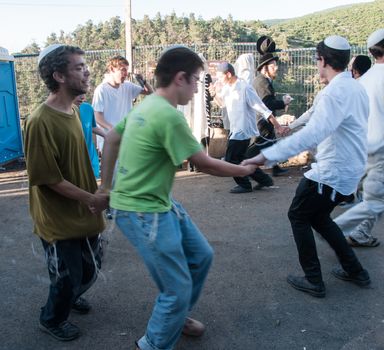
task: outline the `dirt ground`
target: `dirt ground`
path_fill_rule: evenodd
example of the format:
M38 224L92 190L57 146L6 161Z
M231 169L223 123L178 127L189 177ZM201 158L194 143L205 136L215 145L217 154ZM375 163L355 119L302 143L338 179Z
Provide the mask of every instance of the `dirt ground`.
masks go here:
M288 176L275 178L276 188L238 195L227 193L234 184L232 179L213 177L199 173L179 172L174 187L174 197L183 204L215 249L215 259L202 296L192 315L207 324L207 332L201 339L181 338L175 350L271 350L375 350L384 349L384 262L383 245L376 248L356 249L357 254L372 276L372 287L364 289L333 278L329 272L338 261L323 239L316 238L327 291L326 299L317 299L294 290L285 282L288 273L301 274L295 246L286 213L296 186L302 174L302 168L291 168ZM94 306L89 315L71 315L69 319L81 328L82 336L77 340L62 344L38 330L38 317L40 308L45 302L49 283L40 242L32 233L32 224L28 211L28 189L25 171L19 168L0 170L0 296L0 350L59 349L113 350L134 349L133 342L142 335L156 295L156 289L138 256L111 221L105 233L109 240L102 274L86 296ZM383 225L381 221L375 228L375 235L383 241Z

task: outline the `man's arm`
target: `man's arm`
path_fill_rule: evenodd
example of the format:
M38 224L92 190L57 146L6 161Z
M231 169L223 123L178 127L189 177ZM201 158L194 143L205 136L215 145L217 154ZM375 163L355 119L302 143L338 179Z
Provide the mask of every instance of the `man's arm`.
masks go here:
M277 134L280 135L287 135L290 131L290 129L291 128L280 125L276 118L275 118L272 113L267 119L270 123L271 122L275 129Z
M147 81L141 74L135 74L134 76L135 78L142 88L140 94L147 95L153 93L153 89L152 87Z
M153 93L153 89L151 85L145 80L144 79L144 84L143 89L141 93L141 94L146 95L152 94Z
M66 180L64 180L56 184L52 184L46 185L51 189L64 197L79 201L84 204L89 208L92 213L98 213L107 208L108 204L108 197L104 195L95 195L88 192L74 185Z
M98 136L105 137L106 133L104 130L99 127L93 127L92 130L93 134L100 135Z
M112 124L111 124L105 120L104 115L104 114L105 113L96 111L94 112L95 114L96 122L102 127L107 130L111 130L113 128Z
M283 100L281 100L277 99L274 95L268 95L263 98L262 99L263 103L271 110L275 111L276 110L281 110L285 109L286 105Z
M117 132L113 129L105 135L104 146L102 155L101 168L101 184L98 191L109 193L112 187L113 173L117 158L121 140L122 136Z
M270 110L270 108L260 97L252 86L248 85L246 90L246 94L247 102L256 112L260 114L273 125L278 135L283 135L288 134L289 130L288 128L281 126Z
M188 159L198 168L203 172L211 175L223 177L241 177L246 176L253 173L257 167L252 164L244 166L240 165L237 165L220 160L215 159L206 155L206 152L200 151L192 156Z
M221 108L225 107L224 104L224 102L221 96L220 97L220 92L222 88L221 84L217 82L216 84L209 84L208 89L210 95L214 102Z

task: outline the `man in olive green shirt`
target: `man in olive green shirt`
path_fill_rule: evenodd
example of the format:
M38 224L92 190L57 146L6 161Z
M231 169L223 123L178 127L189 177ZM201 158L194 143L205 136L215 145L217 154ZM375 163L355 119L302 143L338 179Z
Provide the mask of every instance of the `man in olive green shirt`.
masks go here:
M113 171L119 148L120 150L115 185L111 195L110 206L116 210L116 224L139 252L159 289L159 294L145 334L136 342L136 349L144 350L173 349L181 333L192 336L201 336L205 329L202 323L187 316L198 299L211 264L213 253L212 248L181 205L172 199L170 194L177 166L187 159L191 161L203 172L219 176L245 176L254 172L255 167L246 167L232 164L208 157L192 134L181 112L176 109L176 105L186 105L197 90L197 83L203 63L197 54L184 47L173 47L164 52L160 58L155 73L158 87L155 93L147 97L135 108L111 131L107 134L103 152L101 193L110 191Z
M48 299L40 314L40 328L59 340L65 341L75 339L79 334L79 328L67 321L71 308L82 313L88 313L90 306L87 301L80 297L95 281L100 263L100 247L99 234L105 228L101 212L107 205L107 197L94 194L97 186L88 154L79 117L79 111L73 104L75 97L86 92L89 86L89 72L83 58L84 51L76 47L54 44L43 50L39 57L39 72L50 93L46 101L35 110L26 122L24 143L30 194L30 211L34 224L34 231L41 239L46 255L51 284Z

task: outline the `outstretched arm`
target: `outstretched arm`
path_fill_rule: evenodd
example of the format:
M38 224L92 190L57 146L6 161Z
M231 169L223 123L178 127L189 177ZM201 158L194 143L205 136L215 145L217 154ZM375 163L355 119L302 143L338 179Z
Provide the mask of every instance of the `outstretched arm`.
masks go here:
M200 170L205 173L216 176L225 177L232 177L236 176L241 177L246 176L253 173L257 167L253 163L245 166L241 165L237 165L220 160L218 160L208 156L205 152L201 151L191 156L189 159Z
M84 204L89 208L92 213L99 213L107 207L108 203L108 196L103 195L95 195L84 190L76 186L67 180L64 180L58 183L47 185L50 189L56 192L65 197L76 200Z
M112 124L111 124L105 120L104 115L104 113L102 112L95 111L95 116L97 124L98 124L102 127L107 130L111 130L113 128Z

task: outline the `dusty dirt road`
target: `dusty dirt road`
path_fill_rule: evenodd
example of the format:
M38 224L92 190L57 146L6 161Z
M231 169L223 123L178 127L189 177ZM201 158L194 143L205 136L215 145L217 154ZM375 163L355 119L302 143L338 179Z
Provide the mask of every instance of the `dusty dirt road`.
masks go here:
M384 262L383 245L376 248L356 250L364 266L369 270L373 282L371 288L365 289L337 280L330 275L331 268L338 262L325 242L317 237L318 249L327 290L326 299L317 299L292 289L285 281L287 273L301 273L294 243L286 213L301 173L299 168L290 170L290 175L276 179L277 188L239 195L228 194L228 190L233 186L233 180L183 172L179 172L174 188L174 198L181 201L209 240L215 251L215 259L202 296L192 315L207 324L207 332L200 340L182 337L175 350L292 350L372 350L384 349ZM94 307L89 315L70 315L71 320L81 328L82 336L77 340L67 343L57 342L38 330L38 317L40 306L45 302L48 286L47 274L39 241L32 233L32 223L29 216L26 175L23 170L0 172L0 301L0 349L13 350L73 349L105 350L133 349L133 341L142 335L156 295L156 290L139 258L124 237L110 223L106 234L109 239L102 275L86 296ZM383 241L383 223L375 228L376 235Z

